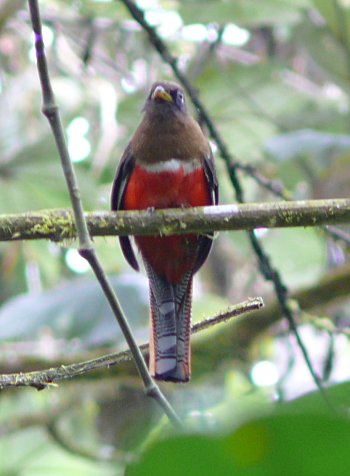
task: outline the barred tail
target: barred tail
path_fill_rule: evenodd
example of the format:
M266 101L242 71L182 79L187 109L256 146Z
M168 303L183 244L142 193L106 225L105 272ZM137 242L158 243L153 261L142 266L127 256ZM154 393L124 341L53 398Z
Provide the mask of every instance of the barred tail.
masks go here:
M178 382L186 382L190 379L191 369L190 342L191 303L192 299L192 273L188 273L178 285L172 285L154 273L153 270L147 267L150 283L151 321L150 350L150 370L152 375L159 380Z

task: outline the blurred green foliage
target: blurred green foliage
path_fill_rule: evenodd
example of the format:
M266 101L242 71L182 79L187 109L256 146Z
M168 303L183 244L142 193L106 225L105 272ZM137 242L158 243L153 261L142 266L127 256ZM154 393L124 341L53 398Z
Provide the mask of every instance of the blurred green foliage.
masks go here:
M178 476L185 474L196 476L218 474L222 476L239 475L276 476L282 473L291 476L296 474L313 475L342 475L350 466L350 458L346 446L350 441L350 424L346 419L308 414L284 415L263 417L245 424L232 433L224 436L201 436L197 435L176 437L160 442L144 454L139 463L132 465L126 473L129 476L163 475L165 470L169 476Z
M316 370L329 384L328 396L338 416L329 411L318 392L299 396L314 387L295 343L282 324L250 345L239 359L234 352L216 366L204 356L189 386L164 385L164 390L183 419L189 435L174 435L154 404L146 398L133 368L121 375L113 368L84 376L38 393L31 389L4 389L0 396L0 475L118 475L128 463L127 474L252 474L346 474L349 467L348 444L349 373L348 300L315 309L306 322L319 316L331 319L335 327L320 331L306 323L300 328ZM350 67L350 5L346 0L197 0L187 1L140 0L146 18L178 58L178 64L197 89L231 152L242 164L253 165L268 179L281 182L294 199L349 197L350 162L349 105ZM160 78L173 80L169 66L162 61L120 1L46 0L40 2L51 77L86 209L108 209L111 185L118 161L139 120L144 99L152 82ZM89 359L125 347L118 328L91 273L84 271L78 259L70 260L68 252L76 243L0 243L0 373L36 370ZM26 2L6 0L0 3L0 214L71 206L50 129L41 113L41 95L33 53L32 38ZM268 304L272 291L257 271L256 260L243 232L219 235L207 264L195 281L194 322L214 314L228 304L261 294ZM293 229L256 232L291 290L313 285L333 267L346 265L349 255L343 243L334 243L318 230ZM95 244L140 342L148 340L147 282L127 267L115 239L97 239ZM247 201L263 201L276 199L249 176L240 174ZM255 363L267 360L275 366L279 380L261 385L251 376ZM216 157L222 203L233 201L234 194L222 161Z

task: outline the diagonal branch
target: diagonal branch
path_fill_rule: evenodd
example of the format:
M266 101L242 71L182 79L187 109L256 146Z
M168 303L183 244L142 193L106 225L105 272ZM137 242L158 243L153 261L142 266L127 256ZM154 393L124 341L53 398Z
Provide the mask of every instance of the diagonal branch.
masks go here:
M85 219L78 184L68 151L58 110L51 85L45 53L39 8L37 0L29 0L29 5L32 25L35 36L35 46L38 70L43 98L43 111L49 122L55 139L72 204L77 233L79 240L80 254L88 261L95 274L120 326L132 354L147 395L154 398L174 425L180 427L181 423L176 413L150 375L143 357L136 343L134 336L114 291L98 259L92 244Z

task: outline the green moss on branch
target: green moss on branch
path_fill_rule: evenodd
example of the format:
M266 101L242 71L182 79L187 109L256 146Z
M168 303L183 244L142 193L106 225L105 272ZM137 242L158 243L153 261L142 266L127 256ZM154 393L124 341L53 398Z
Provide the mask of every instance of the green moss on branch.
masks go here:
M172 234L197 233L206 233L212 231L247 230L258 228L297 227L304 227L350 223L350 200L346 199L304 201L224 205L213 207L182 209L173 209L152 211L116 212L102 212L86 213L86 219L91 236L141 235L158 234L164 236ZM76 238L76 229L71 210L44 210L43 211L14 215L0 215L0 241L44 239L59 241Z

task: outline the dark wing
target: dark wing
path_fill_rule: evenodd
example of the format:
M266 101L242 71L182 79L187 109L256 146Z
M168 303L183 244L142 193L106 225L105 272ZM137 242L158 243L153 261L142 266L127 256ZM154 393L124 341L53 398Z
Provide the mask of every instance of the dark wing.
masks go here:
M217 205L218 203L218 183L216 174L215 170L214 161L212 154L211 153L209 157L205 157L204 162L204 169L206 177L207 178L211 193L212 199L212 205Z
M114 211L123 210L123 201L125 189L135 164L135 160L131 153L131 147L129 143L124 152L117 169L115 179L113 185L111 197L111 209ZM129 265L137 271L140 269L136 259L130 240L129 236L120 236L119 239L122 251Z
M215 170L214 161L211 153L210 156L205 158L203 162L204 169L205 173L208 183L210 189L212 201L211 205L218 205L218 184ZM198 271L204 263L210 251L212 244L213 237L214 233L208 233L207 235L201 236L200 240L198 253L194 269L194 273Z

